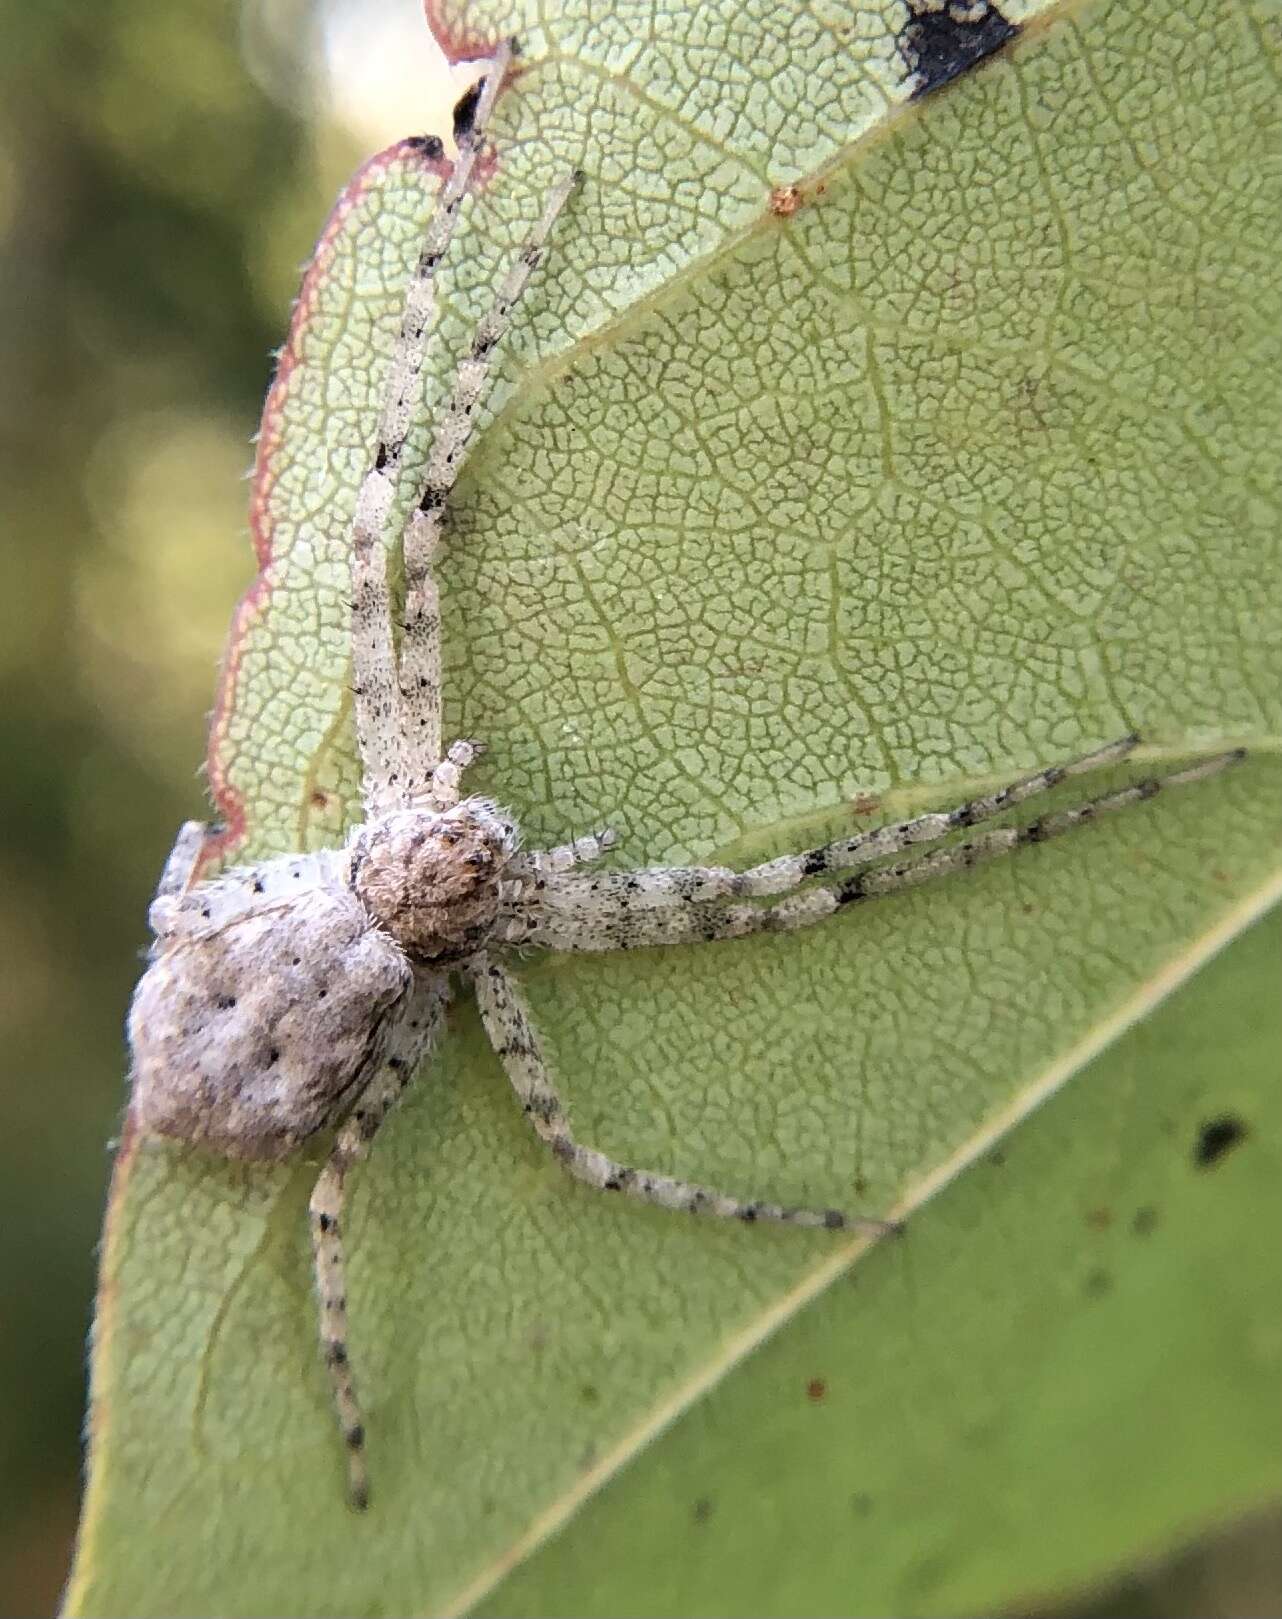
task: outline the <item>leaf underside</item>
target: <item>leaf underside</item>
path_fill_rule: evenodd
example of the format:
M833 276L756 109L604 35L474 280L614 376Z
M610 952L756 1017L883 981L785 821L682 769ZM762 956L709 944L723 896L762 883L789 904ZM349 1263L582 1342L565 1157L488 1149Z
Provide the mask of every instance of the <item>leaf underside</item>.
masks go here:
M720 1L630 22L580 6L469 7L468 31L521 36L523 73L496 118L497 171L474 201L443 281L442 341L428 365L425 416L450 380L450 359L554 176L577 164L588 178L507 341L493 410L461 485L443 567L448 734L483 736L490 749L472 784L511 805L535 845L608 821L620 832L620 862L753 858L934 804L1136 728L1161 762L1233 741L1253 750L1243 768L1063 841L788 938L594 960L532 959L521 971L580 1136L634 1161L789 1200L884 1210L917 1201L1260 910L1279 882L1278 383L1277 5L1216 0L1007 8L1024 35L942 93L911 101L900 5L756 10ZM246 1172L170 1147L127 1145L113 1191L96 1334L90 1485L70 1613L405 1614L479 1602L510 1561L840 1268L829 1237L683 1221L571 1186L535 1144L464 1001L441 1051L362 1169L350 1219L352 1343L367 1407L376 1502L363 1520L349 1514L313 1326L304 1208L316 1161ZM210 769L237 858L335 842L354 811L358 777L347 702L345 534L407 271L433 185L405 146L371 163L337 209L309 276L264 425L253 515L264 575L236 620ZM859 1265L858 1364L893 1369L920 1448L949 1389L984 1413L1052 1398L1026 1361L992 1364L984 1314L1022 1261L1064 1269L1054 1299L1082 1300L1083 1213L1124 1154L1107 1135L1108 1061L1077 1079L1052 1144L1041 1113L1000 1178L973 1169L897 1244ZM1131 1243L1126 1276L1177 1308L1172 1245ZM904 1437L886 1410L860 1429L859 1476L883 1478ZM768 1477L805 1466L819 1399L781 1423ZM944 1577L912 1587L889 1549L866 1588L932 1613ZM1040 1489L1071 1464L1070 1411L1052 1406ZM1012 1598L1012 1570L995 1558L963 1587L976 1606ZM917 1543L948 1546L968 1520L933 1497ZM1208 1180L1188 1176L1162 1193L1173 1223L1192 1221ZM504 1611L556 1611L555 1587L534 1569ZM781 1357L835 1315L826 1298L769 1350ZM1205 1358L1191 1357L1171 1401L1205 1400ZM1218 1510L1173 1499L1152 1534ZM956 1385L941 1377L940 1322L957 1332ZM683 1456L694 1412L645 1461ZM612 1588L600 1611L651 1611ZM1058 1195L1038 1193L1049 1157Z

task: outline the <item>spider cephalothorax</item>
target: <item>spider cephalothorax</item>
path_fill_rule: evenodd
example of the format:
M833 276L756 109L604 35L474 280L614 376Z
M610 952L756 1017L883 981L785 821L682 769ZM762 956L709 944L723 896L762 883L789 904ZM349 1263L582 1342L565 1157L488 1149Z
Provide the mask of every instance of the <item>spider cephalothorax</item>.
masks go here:
M342 1217L347 1172L361 1157L440 1032L453 977L472 985L484 1027L531 1126L561 1165L580 1181L670 1209L756 1222L885 1233L889 1221L736 1196L661 1171L632 1168L575 1139L508 960L513 946L580 952L712 941L807 927L839 911L1051 837L1152 796L1160 787L1199 780L1242 756L1228 752L1019 824L976 828L1074 776L1123 759L1139 741L1133 734L946 811L923 814L746 869L655 867L597 875L581 871L612 845L604 831L549 849L519 852L515 823L486 799L460 798L459 777L478 751L471 741L441 750L440 603L433 568L449 491L457 475L495 345L578 176L561 179L473 339L433 438L423 482L402 537L407 590L399 646L393 634L384 530L393 509L432 310L432 275L449 242L483 128L510 59L506 44L458 127L459 155L428 228L390 368L387 396L351 525L354 710L368 818L343 849L284 857L197 882L206 829L192 821L180 833L151 910L156 946L131 1008L132 1116L142 1130L186 1139L230 1157L277 1159L323 1129L337 1132L309 1206L324 1356L347 1453L351 1502L368 1503L364 1428L348 1353Z
M486 799L469 798L443 811L403 809L361 827L352 842L352 887L374 921L395 940L413 961L443 967L473 954L488 939L498 915L501 876L518 843L514 823Z

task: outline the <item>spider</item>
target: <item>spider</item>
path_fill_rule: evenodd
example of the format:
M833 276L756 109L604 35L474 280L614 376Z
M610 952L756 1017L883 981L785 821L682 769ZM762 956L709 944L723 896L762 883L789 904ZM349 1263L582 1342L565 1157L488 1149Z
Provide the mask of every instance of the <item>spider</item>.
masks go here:
M322 1350L346 1452L349 1501L360 1509L370 1500L365 1433L349 1353L342 1224L347 1180L440 1033L453 979L473 987L484 1026L532 1128L574 1178L675 1211L882 1234L895 1222L742 1197L660 1172L630 1167L575 1139L508 960L515 946L591 953L805 928L843 909L1057 835L1172 786L1201 779L1242 756L1230 752L1015 826L1001 826L892 864L878 863L999 815L1067 779L1124 758L1139 740L1131 735L962 804L736 871L716 866L585 872L614 842L608 830L544 850L522 850L516 820L488 798L462 795L461 778L480 750L473 740L442 747L439 600L433 569L449 496L462 462L495 347L580 176L569 173L552 187L541 217L476 330L433 438L422 486L403 535L405 594L398 656L382 535L396 488L432 317L434 271L447 247L513 46L500 46L483 86L460 106L457 159L437 201L409 287L386 388L373 463L360 488L351 529L353 694L365 817L340 849L277 858L198 881L207 828L191 821L181 829L148 913L155 946L131 1004L132 1116L142 1131L180 1139L235 1160L280 1161L324 1131L337 1132L309 1201Z

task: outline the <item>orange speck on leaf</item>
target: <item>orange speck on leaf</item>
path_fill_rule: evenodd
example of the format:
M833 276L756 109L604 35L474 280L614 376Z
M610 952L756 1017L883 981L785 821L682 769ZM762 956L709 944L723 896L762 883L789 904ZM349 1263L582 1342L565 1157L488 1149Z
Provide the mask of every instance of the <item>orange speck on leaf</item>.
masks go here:
M772 213L779 217L789 217L797 211L802 201L802 192L796 184L774 188L770 193L769 206Z

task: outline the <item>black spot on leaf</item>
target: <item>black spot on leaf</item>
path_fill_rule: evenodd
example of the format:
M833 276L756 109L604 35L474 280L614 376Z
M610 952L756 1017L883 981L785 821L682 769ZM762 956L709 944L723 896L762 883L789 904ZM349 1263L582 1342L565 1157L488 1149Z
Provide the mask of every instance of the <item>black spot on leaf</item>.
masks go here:
M1228 1152L1242 1141L1247 1133L1247 1127L1242 1120L1232 1114L1225 1114L1203 1123L1199 1130L1193 1153L1194 1166L1203 1170L1215 1166Z
M485 82L483 78L465 92L455 106L453 112L453 134L456 142L464 135L471 131L481 93Z
M1084 1284L1084 1291L1087 1297L1098 1298L1106 1296L1113 1289L1113 1278L1109 1272L1101 1269L1092 1271L1087 1277Z
M910 16L895 42L908 73L916 78L911 98L919 99L955 79L1006 45L1020 30L1007 20L994 4L980 0L907 0Z

